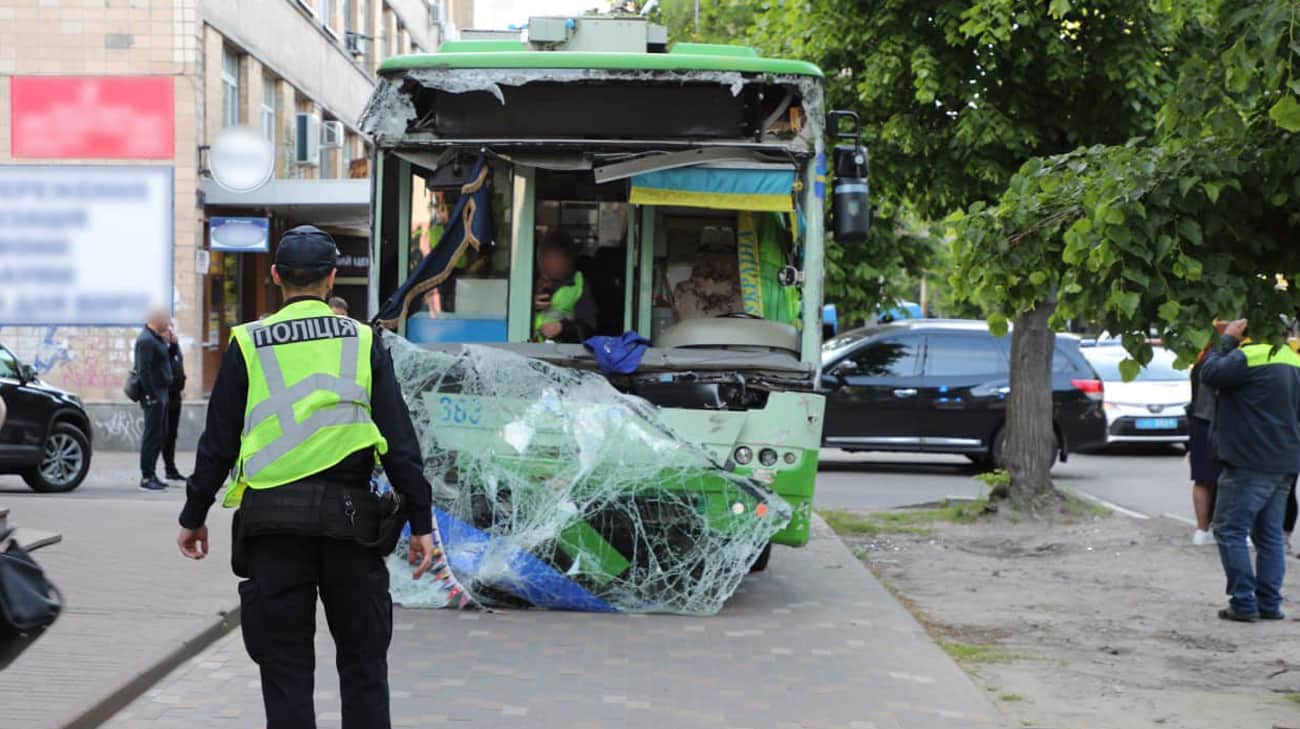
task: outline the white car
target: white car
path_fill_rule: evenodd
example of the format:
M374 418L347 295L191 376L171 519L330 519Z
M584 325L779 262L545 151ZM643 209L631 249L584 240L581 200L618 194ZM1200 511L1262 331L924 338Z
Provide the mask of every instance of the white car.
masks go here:
M1103 405L1108 425L1107 443L1153 443L1186 444L1188 440L1186 409L1191 400L1191 385L1188 371L1173 368L1176 354L1166 349L1156 347L1151 361L1132 382L1124 382L1119 370L1119 363L1129 356L1122 346L1099 344L1081 350L1103 382Z

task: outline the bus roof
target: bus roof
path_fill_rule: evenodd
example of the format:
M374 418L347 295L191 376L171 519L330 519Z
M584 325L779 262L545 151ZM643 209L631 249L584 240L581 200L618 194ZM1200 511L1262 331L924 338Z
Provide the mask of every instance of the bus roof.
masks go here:
M463 40L445 42L438 52L397 56L386 60L379 69L381 75L419 69L586 69L649 71L704 71L794 75L823 78L823 73L816 65L802 61L761 57L754 49L742 46L714 44L677 43L666 53L529 50L529 45L517 40Z

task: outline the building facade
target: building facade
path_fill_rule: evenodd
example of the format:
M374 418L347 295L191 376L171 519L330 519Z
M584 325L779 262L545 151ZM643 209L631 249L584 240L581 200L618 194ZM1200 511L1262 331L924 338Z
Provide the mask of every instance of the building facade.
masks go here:
M472 0L0 0L0 173L20 186L27 177L77 178L88 167L111 167L128 179L165 169L172 193L148 213L166 217L165 248L140 247L136 233L104 236L104 245L121 246L126 280L144 270L169 271L158 290L170 289L170 305L183 344L188 379L182 441L193 442L202 418L202 406L233 326L275 310L281 302L270 280L270 254L263 245L240 249L212 239L213 222L233 219L260 224L270 242L292 225L310 222L334 233L344 254L337 293L348 299L353 317L366 318L365 278L368 266L368 149L355 125L374 85L377 66L388 56L430 50L472 19ZM98 447L131 446L140 434L139 408L126 401L120 389L130 368L137 325L84 325L66 316L0 316L0 342L38 370L42 379L80 394L93 415ZM238 125L253 128L272 142L276 157L273 179L257 191L236 195L215 184L207 170L209 149L221 129ZM26 248L0 248L0 275L20 276Z

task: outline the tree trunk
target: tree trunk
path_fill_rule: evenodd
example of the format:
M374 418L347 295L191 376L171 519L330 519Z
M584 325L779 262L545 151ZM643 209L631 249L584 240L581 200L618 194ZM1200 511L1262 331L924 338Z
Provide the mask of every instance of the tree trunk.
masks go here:
M1011 340L1010 394L1008 400L1004 458L1011 477L1010 497L1013 508L1032 512L1047 502L1054 493L1049 473L1056 456L1053 425L1052 370L1055 335L1048 325L1048 320L1055 308L1055 302L1045 302L1015 319Z

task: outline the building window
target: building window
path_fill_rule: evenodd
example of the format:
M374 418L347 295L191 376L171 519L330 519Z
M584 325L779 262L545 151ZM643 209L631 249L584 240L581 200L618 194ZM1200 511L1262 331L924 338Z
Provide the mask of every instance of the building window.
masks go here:
M276 136L276 77L264 73L263 79L261 109L260 113L262 130L265 137L274 144Z
M334 179L337 175L335 160L336 160L337 144L321 144L319 151L319 179ZM333 121L330 117L324 117L322 122L327 123ZM321 133L324 134L324 128Z
M392 57L399 54L399 28L398 19L395 13L389 9L385 9L384 13L385 23L385 57Z
M360 4L361 22L360 26L367 38L364 42L365 64L367 68L373 69L377 61L377 30L375 26L374 8L369 0L359 0Z
M335 0L318 0L318 10L321 23L328 29L333 30L334 22L334 6Z
M236 126L241 122L240 101L240 56L229 47L223 47L222 60L222 126Z

